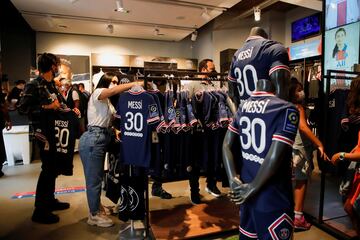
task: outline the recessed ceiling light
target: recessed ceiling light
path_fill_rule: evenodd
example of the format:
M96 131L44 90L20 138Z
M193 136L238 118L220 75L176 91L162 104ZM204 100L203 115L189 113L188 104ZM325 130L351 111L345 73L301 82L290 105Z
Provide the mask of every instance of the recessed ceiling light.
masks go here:
M64 25L58 25L59 28L64 28L64 29L68 28L68 26Z
M176 19L179 20L184 20L185 18L185 16L177 16Z

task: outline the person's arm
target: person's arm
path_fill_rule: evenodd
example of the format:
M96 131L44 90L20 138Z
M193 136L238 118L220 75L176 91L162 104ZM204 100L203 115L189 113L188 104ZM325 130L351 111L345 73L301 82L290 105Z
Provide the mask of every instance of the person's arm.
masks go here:
M107 88L103 89L101 93L98 98L98 100L102 100L108 98L112 96L123 92L128 90L134 86L137 85L141 85L142 87L144 83L142 82L131 82L133 83L129 83L117 85L115 87L111 88Z
M342 154L344 158L342 159L344 160L360 162L360 152L348 153L343 152L339 152L339 153L334 154L331 159L331 161L335 166L340 160L340 155Z
M296 105L296 106L299 111L300 115L299 127L299 131L302 133L316 146L320 153L320 156L325 160L330 160L324 151L324 147L320 140L316 137L308 126L306 120L306 115L303 107L299 104Z

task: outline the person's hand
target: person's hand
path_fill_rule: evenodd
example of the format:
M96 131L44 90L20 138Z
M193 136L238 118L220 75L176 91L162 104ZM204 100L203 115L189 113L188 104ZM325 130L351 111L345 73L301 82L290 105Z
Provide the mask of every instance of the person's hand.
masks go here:
M10 121L6 121L5 123L5 127L8 132L12 127L12 122Z
M254 194L254 189L250 182L250 184L244 183L246 184L241 184L232 189L229 194L231 201L235 203L237 205L239 205L243 203Z
M340 153L337 153L333 155L331 159L332 164L336 165L340 159L339 156L340 158Z
M72 109L78 117L79 118L81 118L81 113L79 109L78 108L74 108Z
M57 100L59 99L55 99L50 105L50 109L57 110L61 108L61 105L59 101Z
M324 150L324 148L325 147L322 146L318 147L318 148L320 155L321 158L326 161L330 161L329 157L327 155Z

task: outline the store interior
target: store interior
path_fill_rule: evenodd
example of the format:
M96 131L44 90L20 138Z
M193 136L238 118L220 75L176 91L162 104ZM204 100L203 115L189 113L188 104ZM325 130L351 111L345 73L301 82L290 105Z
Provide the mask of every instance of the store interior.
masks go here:
M17 80L29 81L35 77L37 56L45 52L52 53L71 62L73 73L72 83L83 83L87 91L93 92L94 79L98 80L101 72L115 72L121 83L146 78L156 69L162 74L154 75L165 80L189 80L198 70L198 64L203 59L212 59L219 74L213 80L223 86L235 51L241 47L246 40L252 27L259 26L267 32L270 39L280 42L288 49L291 74L304 85L308 123L311 129L321 140L329 157L341 150L341 130L334 126L340 126L340 116L346 107L345 99L338 100L336 93L349 90L351 81L359 71L360 10L342 25L333 22L331 10L336 1L324 0L302 0L298 1L278 0L190 0L186 1L156 0L103 0L61 0L57 1L37 0L1 0L0 5L0 71L2 91L7 93L14 87ZM163 188L172 195L172 199L162 199L151 195L152 178L146 178L150 192L145 193L145 217L143 221L120 221L116 215L111 216L116 226L102 229L86 225L88 211L83 170L78 152L74 154L74 173L72 177L62 176L55 181L59 199L71 203L71 209L57 213L61 219L59 223L50 225L35 224L31 221L36 183L41 166L38 150L28 138L28 128L22 128L17 132L4 134L6 151L13 151L14 155L8 158L3 167L4 176L0 178L0 210L2 217L0 221L0 239L129 239L127 229L137 229L146 236L133 239L238 239L239 215L238 207L230 201L227 195L229 188L218 181L218 186L223 196L216 198L205 192L206 178L201 176L200 183L201 204L193 205L189 199L190 189L186 176L174 171L164 178ZM309 231L295 232L294 239L318 240L343 239L358 239L349 217L343 208L343 200L339 192L339 187L348 166L344 163L336 167L319 159L315 150L313 162L315 167L306 193L304 214L313 225ZM340 66L333 62L334 35L340 27L345 29L349 47L349 61ZM11 119L15 127L28 126L28 119L15 111L9 111ZM25 142L13 144L12 134L25 137ZM104 206L113 207L114 203L103 193ZM300 35L299 28L307 24L308 31ZM352 0L356 4L360 8L360 0ZM171 76L162 72L171 69ZM330 104L336 99L336 109ZM177 152L182 156L183 147ZM180 142L172 142L180 146Z

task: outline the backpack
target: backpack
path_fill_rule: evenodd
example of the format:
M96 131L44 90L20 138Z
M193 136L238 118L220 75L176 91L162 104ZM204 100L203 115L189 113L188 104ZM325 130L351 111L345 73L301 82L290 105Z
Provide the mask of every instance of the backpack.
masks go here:
M68 94L67 102L70 108L74 107L73 106L72 92L75 91L78 93L79 99L79 111L81 112L81 116L84 117L84 116L86 117L88 101L89 99L86 95L79 90L75 88L72 87L69 92Z

